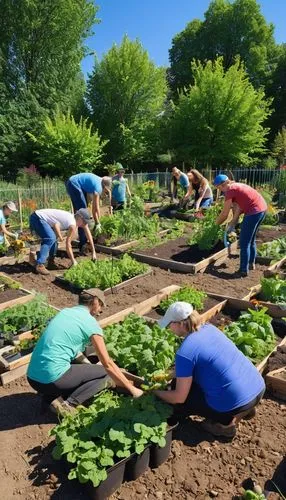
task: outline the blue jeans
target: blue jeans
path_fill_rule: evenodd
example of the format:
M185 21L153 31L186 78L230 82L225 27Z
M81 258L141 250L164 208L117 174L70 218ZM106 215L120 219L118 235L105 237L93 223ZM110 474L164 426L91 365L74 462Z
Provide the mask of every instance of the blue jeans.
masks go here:
M205 198L201 200L200 204L200 208L206 208L210 207L213 203L213 198L209 197L207 198Z
M77 183L74 183L69 180L66 183L66 189L71 199L74 211L75 212L80 209L82 208L86 208L88 207L87 200L87 193L85 193ZM80 250L87 241L87 239L84 231L83 228L78 228L78 233L80 245Z
M252 215L245 215L241 226L240 241L240 272L248 272L250 264L254 264L256 257L256 243L255 239L259 226L262 222L265 216L265 211Z
M41 239L41 245L40 250L37 254L37 264L45 264L48 258L54 258L57 251L57 241L56 236L53 230L49 224L45 221L39 218L35 212L30 215L30 228L31 232L35 232Z

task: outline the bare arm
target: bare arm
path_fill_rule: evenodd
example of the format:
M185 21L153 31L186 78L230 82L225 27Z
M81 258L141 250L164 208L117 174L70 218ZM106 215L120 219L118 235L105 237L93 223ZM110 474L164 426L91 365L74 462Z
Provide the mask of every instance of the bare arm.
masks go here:
M201 189L201 193L197 201L196 202L195 207L196 209L200 207L200 204L203 199L207 189L208 185L207 181L205 180L203 181L202 182Z
M188 187L188 189L186 195L185 194L184 198L187 199L191 196L193 192L193 188L191 182Z
M62 242L63 240L62 234L61 233L60 226L57 222L53 227L55 233L58 240Z
M237 203L233 203L232 209L233 213L233 218L231 222L231 226L235 227L239 219L241 212L239 205Z
M92 202L92 214L95 221L98 225L100 218L100 209L99 200L100 198L98 193L93 193Z
M158 390L154 391L155 395L164 401L173 404L184 403L186 400L188 395L191 388L193 377L185 377L181 378L176 378L176 387L174 390L166 391L162 391Z
M108 374L116 384L117 386L122 387L128 390L133 396L137 397L142 395L143 391L134 387L130 382L124 375L119 368L113 361L110 357L107 351L103 336L94 334L92 337L92 343L95 349L97 355L100 361Z
M92 259L96 260L96 252L95 250L93 238L90 230L88 226L89 225L87 225L83 227L87 240L91 247L92 251Z
M216 220L216 224L220 225L221 224L226 221L227 217L228 217L232 204L232 199L225 201L223 209L221 213Z
M66 248L67 254L70 259L71 260L73 265L76 263L76 260L75 260L73 251L71 243L73 238L75 237L76 231L76 226L70 226L68 230L68 231L66 239Z
M7 236L14 237L15 237L14 234L14 233L8 231L5 225L6 224L1 224L0 227L2 233Z

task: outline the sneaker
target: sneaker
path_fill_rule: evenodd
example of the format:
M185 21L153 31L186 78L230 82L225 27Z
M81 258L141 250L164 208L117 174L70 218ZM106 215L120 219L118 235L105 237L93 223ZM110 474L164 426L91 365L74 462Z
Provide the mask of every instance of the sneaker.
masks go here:
M30 250L29 259L29 264L34 267L36 264L36 253L31 251Z
M244 277L248 277L248 273L249 272L239 271L239 277L244 278Z
M226 426L226 425L206 419L206 420L202 422L202 428L206 431L218 437L234 438L236 434L236 426L232 423Z
M45 275L49 275L50 274L48 270L47 270L43 264L40 264L36 265L36 270L37 274Z
M59 397L53 401L52 402L49 406L49 409L54 413L58 415L62 415L63 416L68 413L72 414L76 412L76 408L70 404L61 397Z
M55 259L51 259L49 260L48 261L47 268L50 270L57 270L59 269L57 265L54 260Z
M249 264L249 270L255 270L256 268L255 263L251 263L253 264Z

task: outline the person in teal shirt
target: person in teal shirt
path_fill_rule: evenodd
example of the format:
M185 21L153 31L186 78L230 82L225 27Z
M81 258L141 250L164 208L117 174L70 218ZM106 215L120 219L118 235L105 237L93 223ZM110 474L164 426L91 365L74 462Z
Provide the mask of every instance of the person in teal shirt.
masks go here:
M123 166L119 163L117 163L117 173L112 179L112 186L111 205L113 210L121 210L125 207L126 201L126 193L131 198L131 193L128 184L128 180L124 176L125 170Z
M5 236L7 236L14 239L17 239L18 235L17 233L13 233L8 231L6 227L7 222L7 218L12 214L10 213L16 212L18 211L14 202L13 201L9 201L5 203L0 211L0 244L6 243L5 242Z
M100 311L105 302L104 293L98 289L90 289L81 293L79 297L79 305L71 308L66 308L61 311L50 321L34 349L27 372L28 381L32 388L43 395L43 401L48 405L58 398L61 404L61 408L67 411L71 411L73 407L84 403L103 389L117 385L126 389L135 397L141 396L142 391L134 387L108 355L104 341L103 332L95 317ZM80 364L72 363L83 350L91 342L102 365L88 363Z
M180 171L177 167L173 167L172 170L173 189L172 193L172 197L173 199L177 198L178 190L178 182L183 190L184 196L187 194L189 186L189 180L187 174L184 173ZM186 198L182 198L181 201L184 205L189 200L185 200L185 199Z

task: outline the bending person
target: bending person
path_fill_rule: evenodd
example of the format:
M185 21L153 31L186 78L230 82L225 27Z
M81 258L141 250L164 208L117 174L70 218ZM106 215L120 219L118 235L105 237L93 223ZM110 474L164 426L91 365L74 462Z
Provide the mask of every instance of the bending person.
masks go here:
M81 293L79 297L79 305L74 307L62 309L49 323L35 347L30 362L27 373L28 381L32 388L43 395L44 402L49 404L58 398L63 398L62 409L70 410L74 407L85 402L103 389L117 385L126 389L135 397L141 396L142 390L135 388L128 380L109 356L104 341L103 332L95 317L105 304L104 292L97 289L91 289ZM82 350L91 342L102 365L84 364L71 364Z
M234 437L237 424L241 418L254 416L254 409L263 396L265 389L264 380L256 368L230 340L217 328L210 324L203 324L199 314L189 303L181 302L176 302L169 307L159 325L163 327L167 327L176 335L185 339L176 353L175 364L175 389L168 391L155 391L156 395L163 400L175 405L175 412L178 416L185 417L191 415L197 415L207 418L202 424L204 429L216 436Z
M77 228L82 228L91 247L92 251L92 259L96 261L96 254L93 240L89 226L93 222L87 209L80 209L74 215L66 211L55 209L40 209L31 214L30 219L30 226L31 232L35 232L41 239L41 245L40 250L36 256L35 252L30 252L29 262L35 269L38 274L48 275L49 271L45 267L46 261L48 261L48 266L52 268L55 266L54 260L57 250L57 241L63 241L62 230L67 230L66 245L66 252L73 265L77 264L72 247L72 240L75 239Z
M5 237L7 236L12 238L17 239L18 235L7 230L6 226L7 222L7 218L14 212L18 212L18 211L14 202L13 201L9 201L5 203L0 211L0 244L6 243L5 242Z
M193 193L195 193L194 206L195 209L206 208L212 205L213 201L213 195L208 181L197 169L193 169L188 172L188 178L190 183L187 194L184 196L187 201Z
M180 171L177 167L173 167L172 169L173 183L173 189L172 194L173 198L177 198L177 184L179 183L184 192L185 196L187 192L189 187L189 180L187 174L184 173Z
M111 204L111 178L106 176L102 178L92 173L80 173L70 177L66 184L66 188L71 200L75 212L81 208L88 208L88 195L92 197L92 214L99 230L100 226L100 197L104 193L108 195ZM87 240L86 236L82 229L79 230L80 251Z
M225 174L218 174L214 180L214 184L225 196L225 201L223 209L216 221L217 224L222 224L227 218L232 207L235 206L233 219L230 224L229 231L233 231L238 221L240 214L245 214L241 225L240 240L240 268L239 270L241 277L247 277L249 270L255 269L256 249L256 236L258 229L264 218L267 210L267 205L263 197L253 188L245 184L231 181Z
M117 163L117 173L112 179L111 205L113 210L121 210L125 208L126 202L126 192L130 199L131 197L131 193L128 184L128 180L124 176L125 170L123 166L119 163Z

